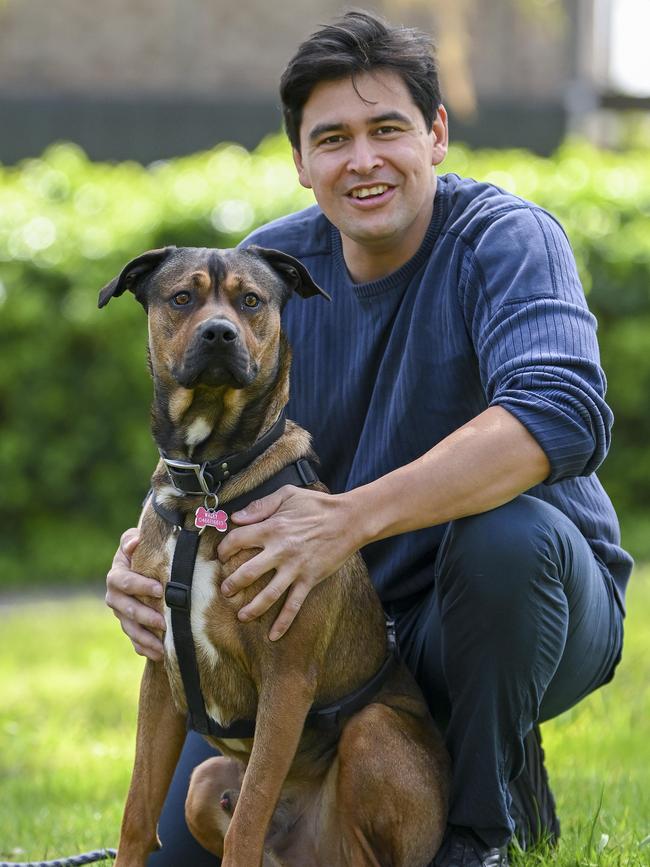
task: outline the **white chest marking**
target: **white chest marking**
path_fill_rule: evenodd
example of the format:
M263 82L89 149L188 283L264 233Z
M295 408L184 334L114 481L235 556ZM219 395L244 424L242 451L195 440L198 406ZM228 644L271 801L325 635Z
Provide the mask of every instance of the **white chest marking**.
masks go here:
M196 445L206 439L212 431L212 428L204 418L198 417L189 425L186 431L185 438L186 445L191 447Z
M174 500L179 497L179 490L171 485L163 485L156 490L157 501L166 501L166 504L173 507L175 505Z
M220 655L208 636L206 626L209 610L217 594L215 575L216 563L205 559L199 554L196 561L192 583L191 610L190 618L193 637L199 666L206 663L215 669L220 663ZM173 639L170 609L166 605L165 610L166 629L164 641L165 653L171 657L176 657ZM221 724L222 720L219 708L209 695L204 697L208 714ZM168 561L171 567L177 536L173 536L168 539L167 546Z
M166 656L175 660L176 656L172 632L171 615L171 610L166 604L164 607L164 614L166 625L166 629L164 637L164 651ZM166 556L168 579L171 574L171 569L177 538L175 534L170 534L165 545L165 552Z

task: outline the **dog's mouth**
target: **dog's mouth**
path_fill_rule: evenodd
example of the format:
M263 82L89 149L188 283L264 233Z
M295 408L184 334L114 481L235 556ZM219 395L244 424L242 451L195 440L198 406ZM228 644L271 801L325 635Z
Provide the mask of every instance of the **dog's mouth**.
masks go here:
M193 389L199 386L214 388L227 387L237 389L246 388L254 381L258 373L258 366L251 359L243 347L238 346L226 351L216 352L193 347L188 350L181 362L172 372L175 381L184 388Z

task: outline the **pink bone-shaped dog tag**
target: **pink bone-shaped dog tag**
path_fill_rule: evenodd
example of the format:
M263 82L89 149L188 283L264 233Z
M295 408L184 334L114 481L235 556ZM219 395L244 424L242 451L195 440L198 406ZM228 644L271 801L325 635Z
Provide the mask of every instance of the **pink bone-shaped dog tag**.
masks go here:
M227 524L228 516L226 512L222 510L207 509L202 506L195 511L195 526L200 529L207 526L215 528L220 532L226 532L228 528Z

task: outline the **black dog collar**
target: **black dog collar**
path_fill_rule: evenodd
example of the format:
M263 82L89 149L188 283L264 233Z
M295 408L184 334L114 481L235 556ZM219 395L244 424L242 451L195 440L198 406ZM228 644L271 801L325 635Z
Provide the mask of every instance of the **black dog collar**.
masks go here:
M238 497L228 501L220 501L220 508L225 509L228 515L244 508L254 500L260 499L274 492L284 485L293 485L297 487L306 487L318 481L318 476L308 459L300 459L288 465L253 489ZM163 519L176 528L182 528L185 522L186 512L165 507L158 500L153 492L152 507Z
M218 490L222 483L236 474L249 465L273 443L284 434L286 422L284 409L273 426L264 434L247 450L201 463L170 459L161 450L160 455L165 464L171 482L178 491L189 495L212 494Z

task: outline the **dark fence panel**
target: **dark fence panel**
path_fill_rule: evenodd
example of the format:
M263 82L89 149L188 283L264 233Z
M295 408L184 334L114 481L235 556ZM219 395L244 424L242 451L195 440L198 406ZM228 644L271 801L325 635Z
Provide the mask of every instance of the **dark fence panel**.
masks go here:
M131 159L144 163L185 155L211 148L219 141L233 141L249 148L255 147L264 136L279 129L281 125L280 103L269 99L245 97L218 98L187 96L180 94L144 98L63 96L50 97L0 95L0 163L12 164L25 157L36 157L51 143L62 140L76 142L94 160L120 160ZM557 103L529 104L505 101L483 102L475 119L466 122L450 115L452 140L465 142L473 147L524 147L544 156L550 154L562 141L566 128L565 109Z

